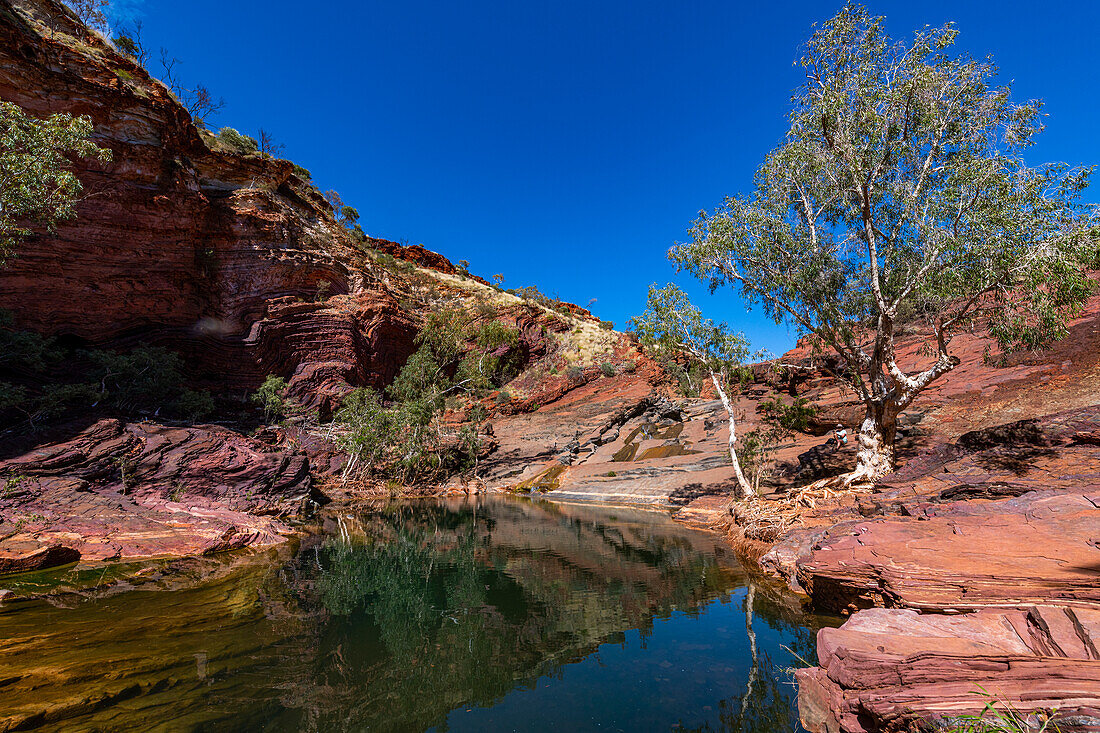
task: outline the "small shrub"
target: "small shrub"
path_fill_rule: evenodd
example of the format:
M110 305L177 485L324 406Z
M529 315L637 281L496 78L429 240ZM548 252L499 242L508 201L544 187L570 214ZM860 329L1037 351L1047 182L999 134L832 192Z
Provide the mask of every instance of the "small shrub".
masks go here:
M615 471L610 471L605 475L608 477L616 477L617 475Z
M568 367L566 374L570 380L575 381L583 379L584 371L581 366L575 365Z
M599 327L604 330L614 330L614 324L612 321L600 320Z
M294 173L300 178L307 182L312 181L312 177L310 171L302 166L294 163L293 168Z
M210 393L204 390L199 391L188 389L175 401L175 408L181 415L190 420L199 420L207 417L213 413L215 409L214 399Z
M803 432L807 429L809 421L817 412L817 407L809 402L806 397L799 397L789 406L776 399L765 401L760 404L759 409L763 414L766 420L777 425L786 431Z
M602 362L600 366L601 373L606 377L612 377L616 375L616 370L613 364L609 362Z
M14 474L6 477L4 481L3 494L6 498L18 493L19 484L28 477L22 474Z
M128 494L136 484L136 478L135 474L136 466L135 461L129 456L121 456L116 459L116 463L119 473L119 478L122 485L122 494Z
M503 404L511 402L512 398L511 394L507 391L503 390L497 394L495 400L497 404Z
M627 361L622 364L620 368L622 372L626 373L631 374L635 372L637 368L636 362L632 361Z
M233 128L229 127L224 127L219 130L217 137L218 141L222 146L230 151L243 155L253 154L258 152L259 148L259 144L254 138L242 134Z
M273 375L268 375L262 385L250 398L253 403L263 408L266 422L271 422L283 419L286 413L287 403L282 394L288 385L286 379Z
M380 463L387 448L396 442L399 429L397 416L383 406L380 394L369 388L357 388L346 396L341 407L334 415L333 422L344 428L334 442L350 456L344 471L345 478L363 471L374 471Z

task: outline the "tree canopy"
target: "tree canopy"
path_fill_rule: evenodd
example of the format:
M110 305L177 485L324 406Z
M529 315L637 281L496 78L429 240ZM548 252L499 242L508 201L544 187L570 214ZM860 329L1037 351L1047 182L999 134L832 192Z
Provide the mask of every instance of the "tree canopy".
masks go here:
M743 334L732 332L725 323L718 323L703 317L701 312L677 286L670 284L661 289L651 284L648 297L648 306L643 315L632 319L631 324L643 345L654 354L674 362L684 357L701 365L709 373L714 388L728 415L729 436L728 441L730 458L740 490L744 496L753 496L755 491L743 472L735 445L737 439L734 408L727 394L726 383L750 355L749 346Z
M16 104L0 100L0 266L14 253L19 242L32 233L31 226L38 225L51 230L57 221L75 217L75 206L83 190L81 182L69 168L69 156L90 157L109 162L112 151L97 146L89 140L93 130L90 118L61 113L40 120L28 115Z
M670 250L672 262L716 288L732 284L778 322L787 321L840 355L846 367L844 377L869 408L868 438L892 445L891 420L916 394L959 363L948 348L952 332L980 321L1005 348L1040 347L1066 334L1066 324L1088 296L1092 285L1081 262L1095 230L1096 211L1079 201L1093 168L1073 168L1061 163L1030 166L1024 156L1043 126L1040 101L1015 102L1008 87L994 85L997 69L990 63L950 53L958 32L952 25L919 30L908 43L893 40L884 32L883 19L851 4L815 30L799 63L807 76L794 95L789 129L783 142L764 158L751 193L729 197L714 211L701 213L691 229L691 240ZM910 372L898 365L894 351L895 325L902 308L918 314L927 324L934 361Z

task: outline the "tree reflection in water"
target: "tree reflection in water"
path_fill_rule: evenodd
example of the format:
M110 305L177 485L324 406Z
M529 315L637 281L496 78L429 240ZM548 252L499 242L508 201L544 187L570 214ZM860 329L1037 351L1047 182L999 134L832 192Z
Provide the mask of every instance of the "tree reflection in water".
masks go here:
M656 620L669 618L674 611L696 617L705 605L747 582L734 562L720 562L711 537L679 529L660 514L515 502L459 503L398 504L341 523L341 532L298 560L317 574L300 603L328 615L320 635L315 679L325 680L322 699L304 702L313 725L324 730L375 727L398 730L420 730L445 723L448 711L463 706L490 707L518 686L529 687L541 676L560 677L563 665L583 659L603 643L622 643L628 630L638 630L642 647ZM794 693L779 686L787 677L775 668L766 652L755 655L744 703L722 702L721 721L736 710L741 722L761 718L789 722Z
M685 529L658 512L496 498L398 504L329 519L325 534L307 539L296 553L287 548L208 561L223 569L206 575L195 562L162 578L170 589L98 592L63 609L37 601L0 614L0 660L12 681L0 688L0 727L188 731L341 731L669 729L783 731L792 729L794 694L782 669L794 659L782 644L810 659L810 624L769 587L753 588L729 550L712 535Z

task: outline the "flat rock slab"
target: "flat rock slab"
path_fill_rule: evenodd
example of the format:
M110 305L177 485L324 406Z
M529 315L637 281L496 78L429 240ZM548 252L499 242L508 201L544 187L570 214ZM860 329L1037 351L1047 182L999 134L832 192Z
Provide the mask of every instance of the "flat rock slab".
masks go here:
M1085 495L1034 492L1009 501L961 502L930 518L904 517L842 523L828 530L796 564L796 578L819 609L841 611L853 605L861 607L880 605L930 609L961 609L1054 602L1078 605L1100 604L1100 493Z
M819 667L798 670L800 715L804 726L814 733L856 733L913 729L919 722L935 720L950 726L952 718L980 713L987 700L981 690L1023 712L1056 709L1060 731L1100 731L1100 608L1038 606L1025 609L987 610L961 615L923 615L914 610L874 609L860 611L838 629L824 628L818 634Z

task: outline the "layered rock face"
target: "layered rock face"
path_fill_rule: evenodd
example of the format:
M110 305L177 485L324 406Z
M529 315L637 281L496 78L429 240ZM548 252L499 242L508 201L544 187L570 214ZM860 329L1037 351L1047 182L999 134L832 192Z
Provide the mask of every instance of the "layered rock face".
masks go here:
M20 244L18 255L0 273L0 308L13 312L16 327L67 339L69 343L111 348L159 344L183 353L194 379L219 389L253 389L268 373L297 378L300 396L321 404L343 384L381 384L391 379L411 350L415 317L399 308L390 276L356 251L319 193L289 161L216 151L168 90L141 67L71 20L53 0L18 0L0 5L0 96L39 116L63 111L92 117L95 143L113 150L113 162L73 161L86 193L75 218ZM445 258L425 250L372 239L387 252L445 272L455 269ZM355 301L334 309L310 302L351 292Z
M113 150L113 162L72 161L86 193L75 218L20 243L16 256L0 272L0 308L12 312L15 327L61 338L67 345L112 349L161 344L182 354L191 382L224 394L255 388L268 373L285 376L304 405L323 411L354 385L380 386L391 380L412 349L417 321L398 306L394 279L354 250L320 195L291 162L224 151L202 136L185 109L140 66L89 32L54 0L0 1L0 96L39 117L62 111L91 117L95 143ZM0 519L6 527L0 573L71 561L192 553L271 542L290 531L281 517L300 516L311 494L308 462L222 428L126 424L108 420L61 438L59 443L4 462L0 471L9 488L0 499Z
M1096 578L1100 549L1096 544L1096 528L1100 526L1100 448L1091 437L1100 426L1100 405L963 435L957 442L936 447L913 460L848 509L858 518L840 521L791 531L763 559L765 566L779 572L811 596L818 608L839 611L878 605L961 610L993 605L1063 602L1077 604L1100 603L1100 585Z
M113 343L134 334L144 342L158 338L177 343L187 340L242 342L252 323L265 315L267 300L280 296L313 296L322 280L335 292L348 291L348 271L336 258L339 231L326 213L327 205L294 175L291 162L217 153L208 148L186 111L143 68L67 19L57 3L19 0L0 12L0 97L40 116L61 112L90 115L95 125L94 141L114 151L112 163L73 161L87 194L74 219L60 224L56 232L22 243L16 258L0 274L0 306L14 312L17 326L47 334L62 334L96 344Z
M990 610L959 616L921 615L916 612L875 609L860 612L838 629L822 629L817 637L820 667L798 670L800 718L811 731L912 730L932 719L947 727L963 715L972 715L986 702L1010 701L1026 715L1034 710L1057 708L1055 723L1060 731L1100 731L1100 609L1037 606L1024 609ZM1036 728L1042 721L1032 718Z
M0 462L0 473L6 477L0 504L0 572L18 572L78 561L198 554L281 541L292 529L286 519L300 517L319 496L312 493L308 463L303 456L288 454L218 426L167 427L151 423L126 424L110 419L99 421L70 440L40 448L15 459Z

